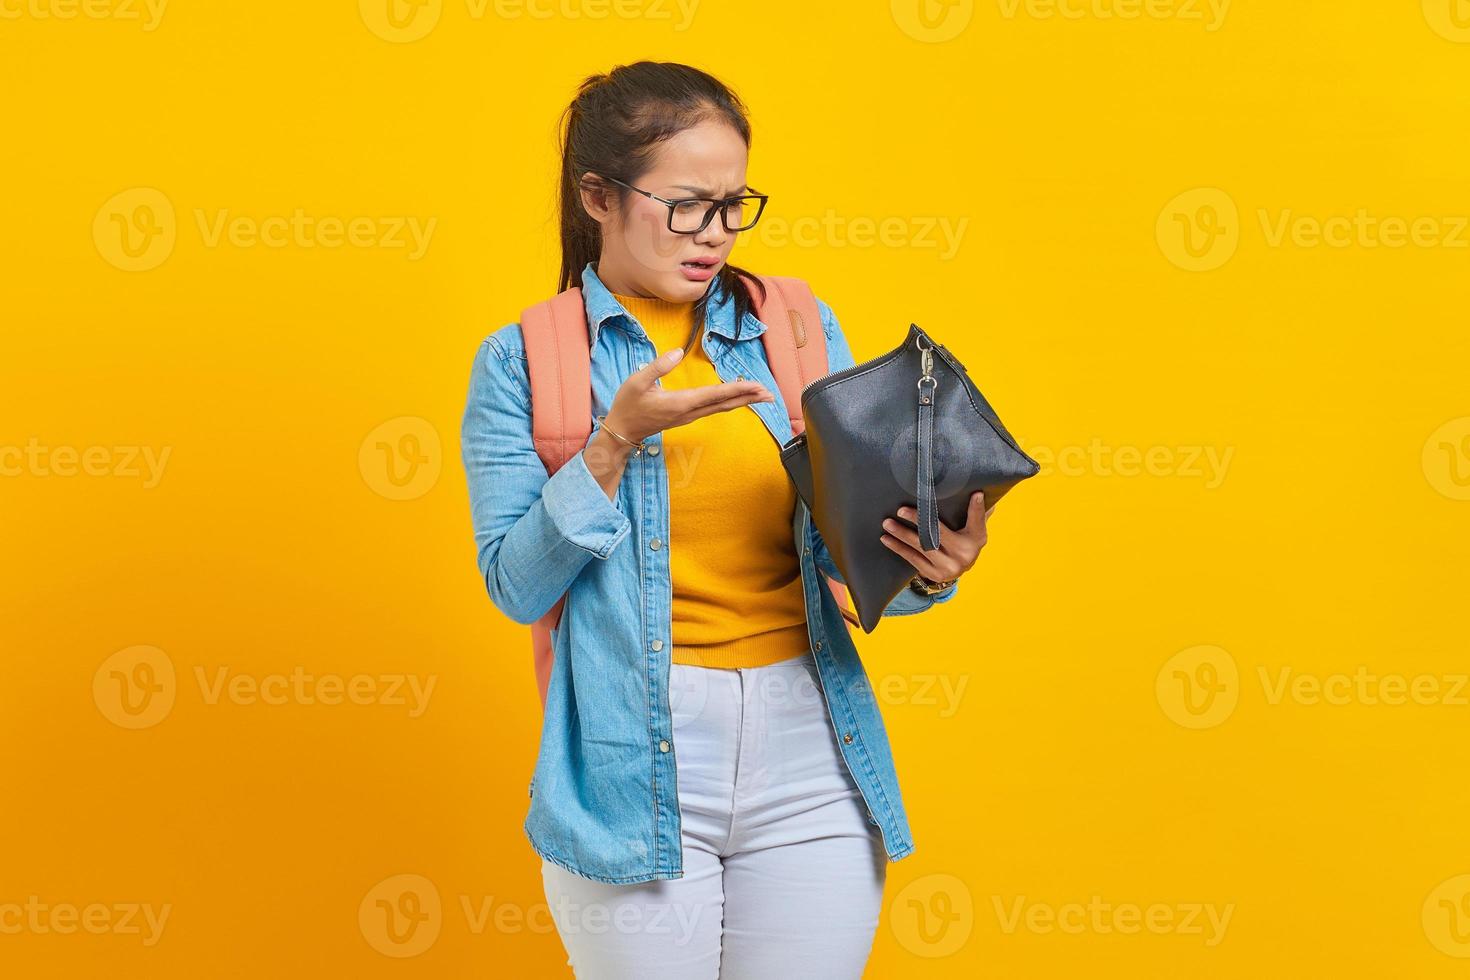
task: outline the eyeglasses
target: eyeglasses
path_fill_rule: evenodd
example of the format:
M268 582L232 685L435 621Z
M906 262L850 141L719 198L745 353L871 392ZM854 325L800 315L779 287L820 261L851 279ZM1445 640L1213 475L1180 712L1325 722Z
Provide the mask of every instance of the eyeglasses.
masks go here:
M658 196L616 178L605 177L609 180L668 207L668 230L678 234L697 234L705 230L717 210L726 233L748 230L756 224L769 197L758 192L721 199L699 198L670 199Z

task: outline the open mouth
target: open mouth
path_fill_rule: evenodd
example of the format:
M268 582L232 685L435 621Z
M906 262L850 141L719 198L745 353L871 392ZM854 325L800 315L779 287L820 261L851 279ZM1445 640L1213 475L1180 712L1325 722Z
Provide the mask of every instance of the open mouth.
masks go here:
M720 260L716 258L703 258L701 259L689 260L681 263L682 267L694 269L708 269L718 265Z

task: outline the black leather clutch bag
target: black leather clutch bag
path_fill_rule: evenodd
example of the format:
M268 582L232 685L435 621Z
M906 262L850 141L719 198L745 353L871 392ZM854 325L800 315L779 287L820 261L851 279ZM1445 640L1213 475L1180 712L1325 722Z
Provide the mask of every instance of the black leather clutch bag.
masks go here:
M913 323L903 343L886 354L826 376L806 386L800 396L806 430L781 447L781 458L848 588L864 633L872 633L885 609L916 573L910 564L880 541L883 519L896 516L900 505L915 506L920 544L925 551L939 548L940 520L951 527L963 526L971 493L983 490L987 509L1021 481L1036 474L1040 466L1020 449L956 357Z

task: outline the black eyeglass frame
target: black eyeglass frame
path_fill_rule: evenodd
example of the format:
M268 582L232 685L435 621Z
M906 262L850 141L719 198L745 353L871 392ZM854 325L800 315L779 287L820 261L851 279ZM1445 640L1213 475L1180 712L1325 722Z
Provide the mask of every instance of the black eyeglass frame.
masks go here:
M669 231L676 234L697 235L705 230L718 209L722 226L728 234L752 229L760 218L769 199L768 195L762 194L753 188L748 188L749 193L722 199L715 199L695 197L676 199L668 199L609 176L597 175L662 204L668 207L666 224ZM696 201L710 204L698 228L690 231L681 231L673 228L674 209L677 205ZM754 198L760 202L756 213L749 223L738 228L731 228L727 219L725 206L731 202Z

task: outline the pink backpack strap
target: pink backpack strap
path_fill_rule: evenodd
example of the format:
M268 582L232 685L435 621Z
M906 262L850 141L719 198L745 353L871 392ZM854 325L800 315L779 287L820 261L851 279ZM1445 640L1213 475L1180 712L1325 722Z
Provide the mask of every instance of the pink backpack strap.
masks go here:
M527 357L531 390L533 443L549 474L553 474L570 458L585 447L592 429L591 410L590 343L581 289L573 287L522 312L520 324Z
M803 387L829 373L828 357L820 313L814 294L805 281L795 277L757 276L766 287L766 297L762 301L757 290L752 290L757 316L768 328L762 335L768 362L785 404L794 435L804 433L804 416L800 400ZM849 607L847 588L829 577L827 582L845 622L861 626L860 620Z
M768 326L762 337L769 365L785 402L793 434L800 434L805 430L800 395L802 387L828 374L828 360L820 313L814 294L806 282L795 277L757 276L766 288L765 299L761 299L758 291L752 290L757 318Z
M592 430L590 340L581 290L575 286L522 312L520 325L527 358L530 387L533 445L550 476L586 445ZM558 625L566 602L564 596L532 626L533 658L539 695L544 708L554 654L550 631Z

